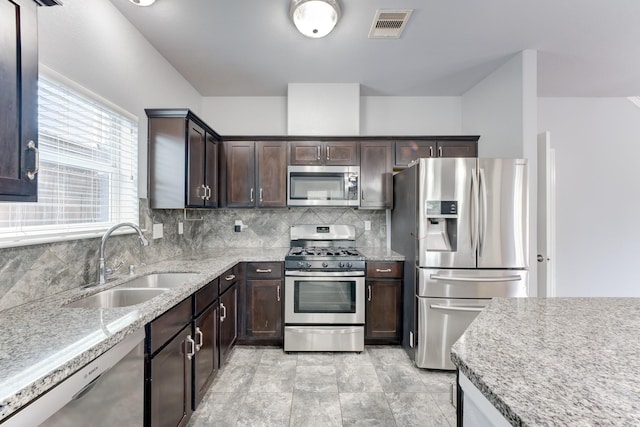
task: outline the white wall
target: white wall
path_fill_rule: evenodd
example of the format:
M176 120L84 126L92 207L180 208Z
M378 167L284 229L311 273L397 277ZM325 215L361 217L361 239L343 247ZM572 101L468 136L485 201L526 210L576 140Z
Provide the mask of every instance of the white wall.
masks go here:
M638 267L640 255L640 177L640 109L624 98L539 98L539 131L550 131L551 144L556 151L557 257L557 296L629 296L640 297L640 271Z
M365 96L360 98L360 135L380 136L429 135L458 135L462 133L461 124L461 97L417 97ZM287 135L287 97L203 97L202 119L209 123L220 135Z
M108 0L64 0L63 6L39 8L39 54L40 62L53 70L137 116L139 120L139 197L146 197L146 169L147 121L144 108L180 107L192 109L197 114L201 109L201 96L157 51Z
M361 98L361 135L378 136L429 135L458 135L462 134L461 117L461 97L456 96L446 97L404 97L370 96Z

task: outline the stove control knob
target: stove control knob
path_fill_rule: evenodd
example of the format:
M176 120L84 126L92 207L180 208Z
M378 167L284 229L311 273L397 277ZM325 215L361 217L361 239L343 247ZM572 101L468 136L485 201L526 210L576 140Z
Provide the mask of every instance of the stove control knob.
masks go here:
M328 268L328 263L327 262L323 262L322 265L322 267L326 268L327 266Z
M307 262L306 264L306 268L310 268L312 267L312 263L311 262Z
M351 268L352 267L352 263L351 262L347 262L346 265L347 268Z
M345 263L341 262L339 262L338 266L339 268L343 268L345 267Z
M306 263L302 261L299 261L298 263L298 267L300 268L304 268Z

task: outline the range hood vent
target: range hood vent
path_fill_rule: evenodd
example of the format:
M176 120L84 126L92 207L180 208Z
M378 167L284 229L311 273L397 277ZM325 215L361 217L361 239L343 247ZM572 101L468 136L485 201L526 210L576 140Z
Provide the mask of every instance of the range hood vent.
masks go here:
M414 9L406 9L404 10L377 10L369 33L369 38L399 38L407 24L408 20Z

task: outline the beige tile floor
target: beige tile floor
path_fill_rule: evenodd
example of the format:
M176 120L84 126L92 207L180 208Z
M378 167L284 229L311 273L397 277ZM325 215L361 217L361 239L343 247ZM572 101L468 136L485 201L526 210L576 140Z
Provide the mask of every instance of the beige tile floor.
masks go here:
M368 426L455 426L455 410L450 403L450 384L455 383L455 373L428 371L416 368L403 350L394 346L367 346L362 353L286 353L278 348L236 346L228 361L223 367L189 423L189 427L260 426Z

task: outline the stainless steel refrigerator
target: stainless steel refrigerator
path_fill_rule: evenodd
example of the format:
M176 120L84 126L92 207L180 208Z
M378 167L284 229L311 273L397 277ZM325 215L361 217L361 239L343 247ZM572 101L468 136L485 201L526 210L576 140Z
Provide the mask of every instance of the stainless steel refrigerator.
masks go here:
M419 368L451 370L455 367L450 360L450 348L492 297L524 297L528 295L529 224L528 167L525 159L458 158L428 158L419 160L410 167L394 176L394 207L391 218L391 235L392 249L406 255L405 270L403 344Z

